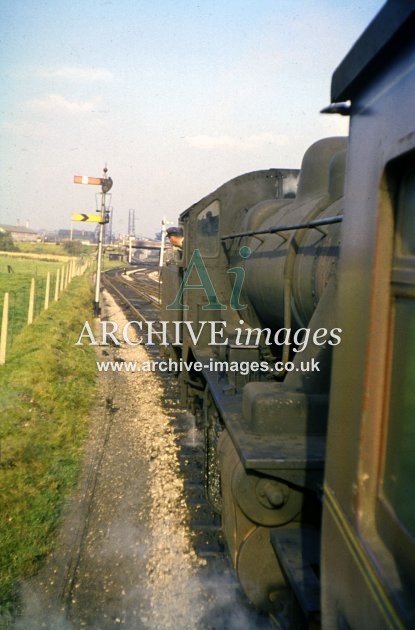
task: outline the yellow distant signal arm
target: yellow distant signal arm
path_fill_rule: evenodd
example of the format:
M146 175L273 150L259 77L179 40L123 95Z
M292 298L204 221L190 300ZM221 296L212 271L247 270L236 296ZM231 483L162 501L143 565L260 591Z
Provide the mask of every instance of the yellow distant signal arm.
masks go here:
M101 216L102 215L98 214L74 213L71 217L72 222L73 221L87 222L104 223L108 223L109 221L109 213L106 213L104 221L101 221Z

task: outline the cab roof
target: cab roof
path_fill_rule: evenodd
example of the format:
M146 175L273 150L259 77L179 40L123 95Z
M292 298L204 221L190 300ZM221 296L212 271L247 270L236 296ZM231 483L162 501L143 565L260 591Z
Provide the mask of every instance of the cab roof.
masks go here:
M360 90L377 71L409 41L413 40L415 31L415 0L388 0L366 29L334 72L331 87L331 102L336 103L352 99L355 94Z

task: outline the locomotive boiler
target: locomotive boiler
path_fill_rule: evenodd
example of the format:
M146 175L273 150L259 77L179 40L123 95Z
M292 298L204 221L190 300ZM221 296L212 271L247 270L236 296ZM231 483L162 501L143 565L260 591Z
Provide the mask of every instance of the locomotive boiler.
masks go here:
M278 627L371 628L411 627L414 621L415 561L415 503L409 487L414 471L415 365L414 291L415 144L414 89L415 48L410 34L415 20L412 6L389 0L333 76L331 112L351 115L350 138L325 138L307 149L300 170L274 169L239 175L179 215L184 242L163 270L163 314L173 343L169 349L190 367L179 375L182 402L194 413L205 438L205 476L207 497L220 514L229 554L243 588L251 602L277 620Z

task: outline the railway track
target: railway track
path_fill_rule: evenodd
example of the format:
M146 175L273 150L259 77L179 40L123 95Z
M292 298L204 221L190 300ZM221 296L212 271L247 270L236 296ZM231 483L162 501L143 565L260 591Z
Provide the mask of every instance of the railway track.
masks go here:
M215 512L206 498L204 484L204 436L193 415L181 411L174 416L173 428L178 449L178 454L183 483L193 547L198 557L204 560L204 566L200 568L201 578L206 586L206 598L219 601L212 618L211 611L204 627L215 630L239 627L233 621L236 607L250 628L261 629L275 628L269 620L253 610L240 590L227 555L222 535L220 516ZM103 285L113 296L123 309L128 317L140 321L158 321L160 309L158 274L158 267L153 264L146 264L126 273L121 269L112 270L103 274ZM168 381L166 389L165 406L176 407L179 396L176 376L168 373L159 373L160 378ZM146 349L151 359L156 360L160 358L158 345L148 345ZM224 596L224 591L228 591L228 596Z
M157 321L159 317L160 302L158 276L158 267L153 264L147 264L124 273L123 269L116 269L110 270L104 273L102 279L103 286L113 294L114 298L127 308L142 321L150 320Z
M194 535L194 546L199 557L204 557L210 560L212 565L218 564L219 559L223 564L222 569L227 569L227 561L221 536L220 519L210 506L204 495L203 469L204 465L203 448L203 437L197 427L194 418L189 414L178 414L174 427L179 450L180 465L183 475L187 502L190 512L190 520ZM141 321L157 321L159 316L159 302L156 296L158 288L156 279L157 267L153 265L146 265L129 274L129 279L119 270L114 270L109 273L105 274L104 285L122 305ZM173 383L173 389L169 388L172 396L171 400L166 400L166 405L177 402L173 398L178 396L175 377L169 374L162 373L159 377L169 379L169 384ZM147 346L147 350L153 359L157 359L159 355L159 350L157 346Z

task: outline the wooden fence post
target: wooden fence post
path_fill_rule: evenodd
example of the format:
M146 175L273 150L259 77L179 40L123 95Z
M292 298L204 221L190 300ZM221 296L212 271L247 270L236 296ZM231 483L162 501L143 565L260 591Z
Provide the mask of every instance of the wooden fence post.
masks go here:
M45 295L44 306L44 310L47 310L49 306L50 290L50 272L47 272L46 282Z
M30 324L33 322L34 310L35 285L35 279L33 278L32 277L30 289L29 303L28 314L27 323Z
M56 281L55 288L55 293L54 298L55 302L57 301L59 296L60 278L60 269L57 269Z
M9 302L9 294L7 291L4 295L3 309L1 329L0 342L0 365L4 365L6 358L6 350L7 340L8 324Z

